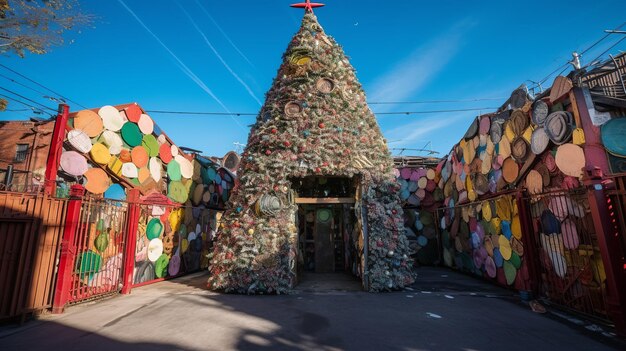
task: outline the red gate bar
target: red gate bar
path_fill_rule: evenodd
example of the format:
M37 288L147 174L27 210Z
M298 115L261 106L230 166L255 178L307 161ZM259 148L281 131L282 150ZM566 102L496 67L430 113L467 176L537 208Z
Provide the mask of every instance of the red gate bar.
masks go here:
M65 130L69 116L69 106L65 104L59 104L59 112L56 119L50 144L48 157L46 167L44 187L45 194L53 196L56 189L56 179L59 166L60 158L62 151L63 142L65 138Z

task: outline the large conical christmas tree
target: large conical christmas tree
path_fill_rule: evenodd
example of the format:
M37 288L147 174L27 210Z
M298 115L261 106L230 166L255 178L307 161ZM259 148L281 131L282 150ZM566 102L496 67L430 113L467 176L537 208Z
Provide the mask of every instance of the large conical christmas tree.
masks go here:
M311 9L307 7L300 29L292 39L265 102L250 133L239 171L239 182L232 191L229 208L224 214L211 258L209 285L212 289L243 293L285 293L296 284L295 268L298 252L297 206L294 202L291 179L312 176L327 176L358 177L361 191L356 205L363 212L363 226L368 238L367 266L363 274L364 284L371 291L396 289L412 283L414 279L398 194L399 188L393 172L393 162L374 115L367 105L365 95L352 67L340 46L321 27Z

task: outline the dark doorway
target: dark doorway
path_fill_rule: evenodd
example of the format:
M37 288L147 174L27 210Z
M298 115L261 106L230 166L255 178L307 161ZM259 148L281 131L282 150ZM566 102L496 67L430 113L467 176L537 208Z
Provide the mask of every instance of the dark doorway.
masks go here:
M344 273L355 273L361 260L357 248L358 239L361 234L358 228L355 214L356 196L356 178L340 177L307 177L292 179L292 187L297 194L296 201L298 208L297 220L299 232L298 245L298 282L302 281L305 275L309 281L318 277L328 282L334 282L334 278L329 279L327 274Z

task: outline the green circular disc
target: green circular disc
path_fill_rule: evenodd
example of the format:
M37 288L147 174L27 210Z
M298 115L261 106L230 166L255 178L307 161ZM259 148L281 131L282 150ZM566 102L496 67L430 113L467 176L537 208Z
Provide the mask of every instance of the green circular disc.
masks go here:
M167 273L167 268L169 263L169 259L167 255L166 254L162 254L155 262L155 274L157 278L163 278Z
M188 194L187 189L183 183L179 181L170 181L168 188L168 197L172 200L178 203L185 203L188 198Z
M121 133L123 140L131 147L139 146L142 142L142 137L143 135L137 125L131 122L126 122L121 129Z
M216 170L214 168L210 167L207 171L207 176L210 181L214 181L217 173L216 174Z
M90 278L96 273L100 270L102 263L102 257L97 253L93 251L86 251L82 253L77 261L77 270L81 279L86 277Z
M143 136L142 142L142 146L145 148L148 153L149 157L155 157L159 155L159 148L160 146L156 138L151 134L148 134Z
M159 218L153 218L148 222L146 230L146 237L150 240L155 239L160 237L163 232L164 228L163 224L162 223Z
M109 237L107 233L100 233L96 238L94 242L94 245L96 249L100 252L104 252L108 246L109 244Z
M182 176L181 175L181 171L180 166L178 162L174 160L173 160L168 163L167 168L167 174L172 181L180 181Z
M509 261L516 269L519 269L521 266L521 259L519 255L515 252L513 250L510 258Z
M327 222L331 217L331 211L327 209L322 209L317 211L317 219L321 222Z
M508 285L512 285L514 282L516 277L517 271L513 264L512 263L508 261L504 261L503 266L504 271L506 279L506 281Z

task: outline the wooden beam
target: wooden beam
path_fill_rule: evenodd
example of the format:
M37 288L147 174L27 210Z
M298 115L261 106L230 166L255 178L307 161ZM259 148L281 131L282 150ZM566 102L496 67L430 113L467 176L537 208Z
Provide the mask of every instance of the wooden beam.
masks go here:
M295 200L296 204L347 204L356 203L355 199L351 197L329 198L307 198L301 197L303 198L296 198Z

